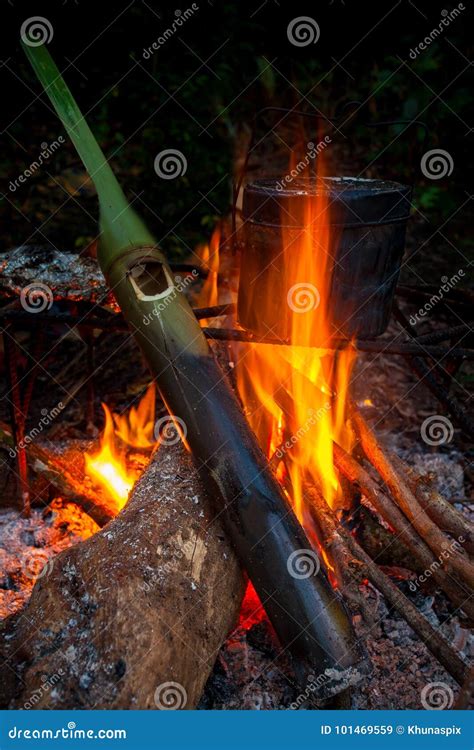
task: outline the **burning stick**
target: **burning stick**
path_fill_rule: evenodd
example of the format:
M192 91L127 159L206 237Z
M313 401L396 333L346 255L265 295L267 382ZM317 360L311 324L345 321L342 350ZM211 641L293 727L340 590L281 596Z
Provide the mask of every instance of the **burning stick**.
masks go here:
M466 677L468 667L458 654L445 639L429 622L408 599L377 566L348 532L342 529L341 535L360 565L359 575L363 578L367 578L383 595L389 604L392 605L424 642L426 646L458 683L462 684Z
M384 493L359 463L335 443L334 448L334 458L336 467L350 482L356 484L384 519L397 534L419 563L422 569L432 571L433 579L457 607L462 608L469 617L474 618L474 605L470 600L470 591L443 569L440 562L389 496Z
M473 707L474 703L474 667L472 667L467 675L464 683L453 707L454 710L468 710Z
M318 526L323 532L324 540L338 560L340 569L345 570L341 582L342 590L346 594L346 582L349 577L349 589L367 579L379 590L389 604L394 607L421 639L446 670L461 685L466 677L469 668L440 633L435 629L410 601L379 568L352 536L337 520L334 514L322 498L318 499L318 493L311 491L308 495L311 511ZM347 558L347 551L352 555L348 567Z
M75 470L75 462L73 453L50 450L42 443L31 441L26 446L26 455L33 471L40 476L45 478L62 496L70 499L82 507L85 511L99 526L103 526L116 515L116 507L106 493L88 487L82 480L83 465L81 461L80 472ZM14 451L14 443L10 427L0 422L0 445L10 451Z
M203 333L183 294L175 284L172 272L149 232L130 206L64 81L44 46L25 46L26 53L95 183L99 197L102 229L98 259L105 276L156 378L163 399L181 436L191 451L225 521L225 526L282 643L293 655L296 672L304 683L316 668L333 676L322 685L321 697L327 697L345 688L345 679L356 660L350 624L341 602L336 598L324 574L301 577L296 582L290 565L296 557L312 551L310 543L289 506L285 496L248 425L237 401L213 358Z
M418 533L431 549L435 555L439 558L444 550L450 545L450 539L436 525L420 504L403 477L399 475L386 453L379 444L374 434L357 409L353 407L351 411L351 418L360 440L365 455L379 473L389 489L394 499ZM469 559L459 552L454 551L445 562L446 569L457 575L472 589L474 585L474 566Z
M309 499L309 507L311 516L315 524L320 543L324 545L330 557L336 579L339 586L350 606L353 614L362 614L365 623L368 627L373 621L373 615L366 601L359 590L359 579L355 577L352 569L354 561L353 556L340 534L334 533L336 527L326 502L318 490L313 486L308 486L304 495Z
M473 524L437 492L435 488L431 487L429 478L420 476L395 454L391 454L390 458L397 470L407 477L410 487L420 504L433 521L444 531L448 532L451 536L456 537L470 554L474 554L474 528Z

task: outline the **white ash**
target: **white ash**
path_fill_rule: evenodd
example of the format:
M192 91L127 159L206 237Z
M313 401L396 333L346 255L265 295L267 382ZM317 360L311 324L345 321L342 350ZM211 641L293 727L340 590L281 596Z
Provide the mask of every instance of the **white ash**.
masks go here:
M452 690L455 697L460 688L397 612L390 611L381 596L369 585L359 587L372 611L374 625L367 635L367 628L359 616L353 619L356 636L368 644L368 674L361 674L354 669L354 683L352 691L352 709L422 709L421 692L424 686L431 682L443 682ZM257 710L288 709L301 692L292 673L291 665L280 652L266 618L249 629L239 627L230 636L222 648L199 707L203 709L233 710L238 709ZM435 628L439 630L467 661L474 656L474 638L471 632L463 628L458 618L445 609L445 602L419 592L413 594L405 584L400 583L404 592Z
M463 457L458 451L452 451L448 453L436 452L423 452L401 451L400 455L419 475L429 475L436 490L447 499L457 498L461 499L465 498L464 476L464 472L462 464Z
M5 510L0 512L0 569L2 573L0 579L0 620L22 608L29 598L36 578L35 573L42 573L40 568L30 568L29 563L36 559L45 569L47 576L48 566L58 553L87 538L97 531L99 527L77 504L56 498L45 511L33 507L30 519L21 517L17 511ZM73 576L75 571L69 571Z

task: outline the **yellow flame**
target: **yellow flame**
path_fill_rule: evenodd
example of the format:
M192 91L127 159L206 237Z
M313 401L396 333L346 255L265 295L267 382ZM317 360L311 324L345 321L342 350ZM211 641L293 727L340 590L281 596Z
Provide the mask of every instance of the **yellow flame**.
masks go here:
M129 493L138 477L138 472L128 469L124 444L138 448L151 448L155 443L153 434L155 407L155 393L154 384L151 384L137 408L132 407L128 413L123 415L112 414L107 405L102 403L105 415L105 426L100 438L100 444L97 452L85 452L85 469L88 476L105 490L105 491L115 502L118 513L128 500Z
M331 312L329 301L332 268L330 228L328 218L329 208L326 195L321 189L305 203L304 229L282 229L283 252L282 259L288 289L294 289L294 305L289 305L291 320L290 346L242 345L237 371L238 388L250 423L269 458L277 451L276 457L280 458L290 479L290 492L297 517L304 523L304 486L312 483L319 487L329 505L336 507L341 491L333 460L333 440L350 450L353 438L345 423L345 407L355 354L352 346L339 352L314 348L314 341L331 338ZM273 301L256 297L253 301L263 316ZM281 300L286 309L287 300Z
M218 277L220 262L220 252L221 230L219 224L213 231L209 244L204 244L197 247L196 252L201 262L202 267L209 272L197 299L197 306L214 306L218 304ZM205 319L200 323L207 326L209 321Z
M137 408L132 406L126 415L112 414L115 425L115 434L126 444L136 448L148 448L154 445L155 439L153 434L155 421L155 388L154 383L151 383L141 400Z

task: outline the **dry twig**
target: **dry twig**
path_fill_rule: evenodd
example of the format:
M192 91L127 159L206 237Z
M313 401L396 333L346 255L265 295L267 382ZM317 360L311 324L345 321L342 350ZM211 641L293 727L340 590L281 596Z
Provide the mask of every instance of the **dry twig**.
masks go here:
M450 540L433 521L418 501L407 482L397 471L387 455L378 442L373 432L357 409L352 406L351 413L351 418L365 455L376 469L386 484L393 498L418 533L439 559L443 560L443 552L450 547ZM453 550L449 556L443 562L445 568L456 575L470 587L474 589L474 566L469 559L460 552Z
M457 607L462 608L469 617L474 619L474 602L471 602L469 589L443 569L441 561L434 556L432 551L420 536L389 496L384 493L360 464L335 443L334 448L334 459L336 467L350 482L355 483L384 519L396 533L402 541L425 570L429 570L433 579Z

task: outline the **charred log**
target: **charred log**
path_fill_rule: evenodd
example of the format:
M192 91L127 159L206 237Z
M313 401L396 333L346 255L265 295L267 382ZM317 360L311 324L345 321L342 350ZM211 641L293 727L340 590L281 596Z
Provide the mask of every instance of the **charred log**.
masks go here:
M102 527L116 515L116 507L111 499L98 487L89 486L84 478L84 460L85 440L75 448L70 440L67 450L51 443L32 441L26 444L25 451L31 471L49 483L64 497L72 500L83 508L98 525ZM9 452L13 450L14 444L10 428L5 424L0 422L0 447L5 448ZM36 501L33 495L32 502Z
M8 680L3 681L2 704L17 707L76 709L162 708L172 700L181 701L181 708L195 708L219 649L238 614L243 592L243 577L234 554L202 488L191 460L180 446L159 449L136 486L126 507L108 526L83 543L57 556L49 573L38 580L26 609L5 622L3 636ZM44 688L46 680L55 684L50 690Z

